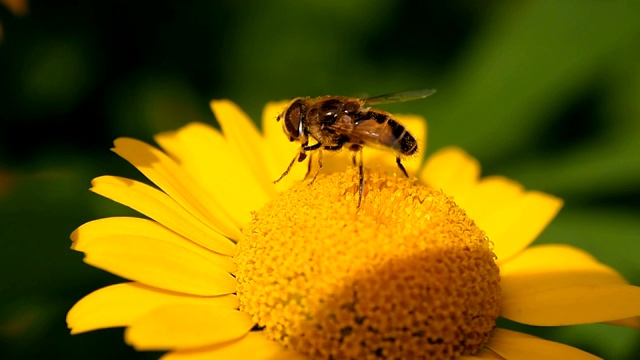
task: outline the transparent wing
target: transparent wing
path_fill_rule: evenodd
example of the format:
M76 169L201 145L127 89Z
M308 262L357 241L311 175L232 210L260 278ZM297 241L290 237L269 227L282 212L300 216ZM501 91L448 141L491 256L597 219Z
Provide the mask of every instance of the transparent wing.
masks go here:
M425 98L435 93L437 91L434 89L419 89L421 90L416 90L394 93L364 99L364 104L369 105L387 104L388 103L403 102L415 100Z

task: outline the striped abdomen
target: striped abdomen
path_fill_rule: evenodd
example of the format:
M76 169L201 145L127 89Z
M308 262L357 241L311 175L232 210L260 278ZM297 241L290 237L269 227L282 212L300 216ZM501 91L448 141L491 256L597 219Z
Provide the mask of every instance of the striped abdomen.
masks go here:
M408 132L404 126L392 118L390 114L376 109L371 109L360 114L360 120L356 120L352 134L351 132L352 142L356 139L360 139L362 144L385 148L393 151L400 155L407 156L413 155L417 150L417 142L413 136Z

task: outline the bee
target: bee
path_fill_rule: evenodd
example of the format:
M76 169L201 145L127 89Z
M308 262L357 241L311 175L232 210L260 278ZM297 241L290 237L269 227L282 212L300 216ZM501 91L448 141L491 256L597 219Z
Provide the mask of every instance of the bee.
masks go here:
M311 182L315 180L322 166L322 150L336 151L346 148L350 151L352 163L356 167L356 155L358 155L357 165L359 169L359 190L358 208L361 204L364 184L364 178L362 148L368 146L385 150L395 154L397 166L407 178L408 174L400 158L412 155L418 150L417 142L404 126L394 119L392 114L378 109L370 108L375 105L422 99L435 93L435 89L424 89L377 96L364 99L340 96L299 97L292 100L276 120L283 120L283 131L291 142L296 141L301 144L299 150L284 172L274 183L278 182L288 174L295 163L304 161L310 153L306 178L310 175L313 153L318 152L318 166ZM310 138L316 142L310 145Z

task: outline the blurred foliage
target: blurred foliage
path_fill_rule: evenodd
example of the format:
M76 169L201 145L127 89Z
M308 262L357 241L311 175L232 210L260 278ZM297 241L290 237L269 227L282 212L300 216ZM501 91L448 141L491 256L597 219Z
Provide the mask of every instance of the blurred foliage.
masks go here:
M565 198L565 208L538 242L562 242L580 246L619 271L635 284L640 285L640 55L640 2L627 1L534 1L524 2L329 1L141 2L117 3L102 1L31 1L28 15L16 17L8 8L0 8L3 36L0 53L0 358L37 358L54 355L69 358L157 358L157 353L136 353L123 343L121 328L70 337L63 318L73 303L94 289L117 281L116 277L83 264L80 255L69 250L68 234L77 226L94 218L132 213L125 208L87 192L91 178L108 173L141 178L108 150L114 137L126 135L150 141L153 134L197 120L216 123L207 106L211 98L230 98L242 106L254 119L259 119L264 102L304 95L371 95L416 88L438 88L438 94L426 100L387 106L390 111L423 114L429 121L429 152L446 145L460 145L482 161L485 174L505 174L527 185ZM531 333L577 346L609 359L640 358L640 331L603 325L563 328L525 328Z

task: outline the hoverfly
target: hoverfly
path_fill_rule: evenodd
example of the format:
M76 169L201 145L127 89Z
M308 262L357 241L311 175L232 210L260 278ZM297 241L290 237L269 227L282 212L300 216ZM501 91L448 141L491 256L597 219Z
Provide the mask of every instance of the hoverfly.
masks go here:
M306 159L308 153L318 152L318 167L311 182L316 178L322 166L322 150L337 151L345 147L349 149L353 165L356 166L356 155L360 155L357 164L359 171L359 193L358 208L361 204L364 184L364 176L362 150L365 145L386 150L395 154L397 167L408 177L408 173L402 164L401 158L412 155L416 152L418 147L415 138L389 112L369 107L375 105L409 101L425 98L435 93L436 89L423 89L377 96L364 99L352 97L337 96L301 97L293 99L276 120L283 119L283 130L290 140L301 142L301 147L284 172L274 183L279 181L288 174L295 162L301 162ZM306 177L307 178L311 169L311 156ZM309 138L315 140L314 144L309 145Z

